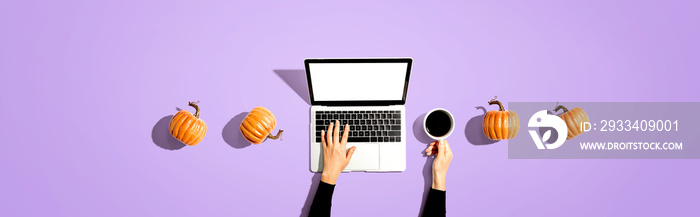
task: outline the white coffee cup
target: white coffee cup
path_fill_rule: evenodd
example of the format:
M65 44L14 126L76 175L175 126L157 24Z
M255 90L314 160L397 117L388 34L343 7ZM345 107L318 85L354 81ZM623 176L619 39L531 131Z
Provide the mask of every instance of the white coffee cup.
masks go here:
M441 108L436 108L426 113L423 122L423 128L426 134L431 138L435 140L443 140L450 136L454 129L455 122L452 114L448 110ZM432 123L428 123L429 120Z

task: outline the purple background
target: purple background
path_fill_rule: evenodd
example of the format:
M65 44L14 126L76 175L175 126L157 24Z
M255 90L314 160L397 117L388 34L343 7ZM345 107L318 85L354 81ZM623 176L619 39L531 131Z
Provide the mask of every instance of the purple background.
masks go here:
M308 202L319 176L309 172L308 147L309 106L303 99L306 84L300 78L304 57L410 56L415 59L406 107L409 125L430 109L443 106L454 114L458 125L449 140L455 154L447 178L447 209L451 216L696 216L700 181L698 160L507 160L507 142L476 146L484 141L467 138L483 111L475 109L486 104L495 95L503 101L700 101L697 73L700 44L698 1L501 1L450 3L411 3L404 1L287 1L278 3L233 1L212 2L140 1L5 1L0 4L0 114L0 216L297 216ZM333 199L333 216L417 216L430 177L423 176L430 168L421 152L425 147L425 136L411 126L408 131L406 172L385 174L365 173L341 174ZM199 100L209 132L198 146L179 148L163 132L167 119L190 100ZM285 141L268 141L261 145L244 146L235 132L242 113L263 105L275 113Z

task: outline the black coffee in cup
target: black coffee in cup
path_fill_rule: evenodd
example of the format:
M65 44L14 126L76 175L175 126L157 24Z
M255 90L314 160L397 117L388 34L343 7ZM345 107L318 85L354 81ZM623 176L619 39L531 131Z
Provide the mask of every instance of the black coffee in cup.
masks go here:
M431 136L436 137L441 137L446 135L451 130L452 126L452 122L450 117L445 111L441 110L437 110L430 113L426 119L426 123L425 124L426 130Z

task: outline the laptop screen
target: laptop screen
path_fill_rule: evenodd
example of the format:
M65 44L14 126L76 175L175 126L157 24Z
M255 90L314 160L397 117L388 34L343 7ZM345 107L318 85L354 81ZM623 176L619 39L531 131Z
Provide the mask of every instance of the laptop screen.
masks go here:
M407 89L409 72L411 65L411 59L327 59L317 61L307 60L307 79L309 83L312 104L365 104L369 105L374 104L403 104L405 101L405 96Z

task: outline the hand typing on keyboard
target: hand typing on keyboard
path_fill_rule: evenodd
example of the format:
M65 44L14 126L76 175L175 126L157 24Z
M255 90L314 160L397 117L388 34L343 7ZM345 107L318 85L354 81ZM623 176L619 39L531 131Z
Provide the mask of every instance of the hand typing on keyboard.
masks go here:
M322 181L329 184L335 184L338 177L348 164L356 148L355 145L348 150L347 151L346 146L348 139L349 129L348 124L344 124L342 138L340 135L340 123L337 119L335 122L331 122L328 126L328 131L324 130L321 130L321 137L323 152L323 170L321 180Z

